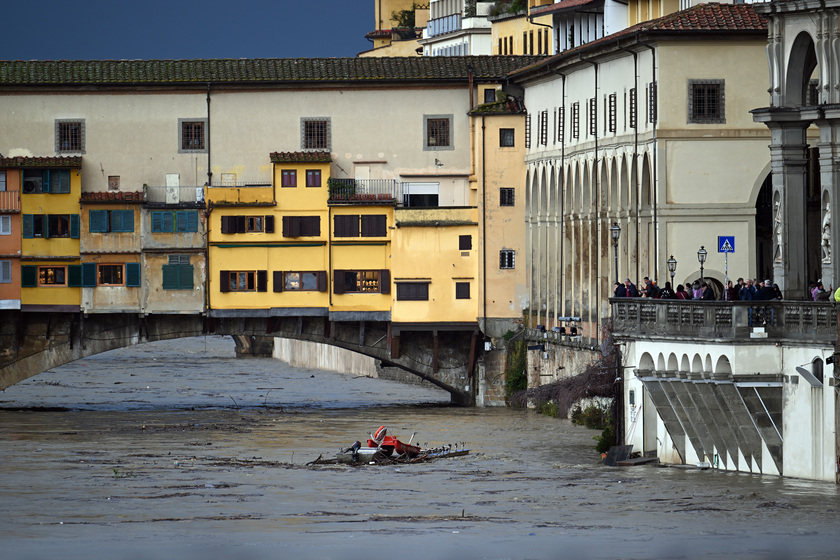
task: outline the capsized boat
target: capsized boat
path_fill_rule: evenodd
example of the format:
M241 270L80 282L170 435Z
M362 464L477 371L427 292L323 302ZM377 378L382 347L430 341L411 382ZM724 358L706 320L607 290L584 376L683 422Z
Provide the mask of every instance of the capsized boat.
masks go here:
M376 431L367 441L367 445L363 447L360 441L355 442L351 447L341 450L336 457L339 462L345 463L374 462L378 459L400 459L405 460L417 457L421 452L420 447L412 444L414 433L408 443L404 442L393 436L388 435L386 426L380 426Z

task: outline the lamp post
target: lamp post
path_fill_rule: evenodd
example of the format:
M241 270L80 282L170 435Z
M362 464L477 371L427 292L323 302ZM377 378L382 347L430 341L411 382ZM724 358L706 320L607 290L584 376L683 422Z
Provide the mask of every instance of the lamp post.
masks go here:
M700 264L700 272L701 276L700 280L701 282L701 286L704 279L704 272L703 274L705 259L706 261L707 252L703 246L701 246L697 253L698 260Z
M673 255L671 255L667 262L668 268L670 274L671 282L671 289L674 290L674 279L677 263L677 262Z
M613 240L614 249L615 273L616 283L620 282L619 281L618 260L618 241L620 236L621 230L620 226L615 221L610 229L611 236Z

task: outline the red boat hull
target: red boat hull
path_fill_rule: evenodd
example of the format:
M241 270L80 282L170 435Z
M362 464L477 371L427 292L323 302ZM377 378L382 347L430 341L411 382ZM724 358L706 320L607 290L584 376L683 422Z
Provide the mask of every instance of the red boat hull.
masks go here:
M387 455L389 451L398 455L408 455L408 457L414 457L418 455L420 451L420 447L398 441L398 439L392 436L385 436L379 446ZM369 438L367 442L368 447L377 447L377 443Z

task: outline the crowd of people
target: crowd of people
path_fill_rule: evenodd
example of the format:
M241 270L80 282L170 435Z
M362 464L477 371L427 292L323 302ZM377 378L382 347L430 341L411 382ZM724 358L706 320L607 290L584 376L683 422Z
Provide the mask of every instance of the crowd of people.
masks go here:
M623 283L616 282L614 288L614 297L643 297L661 299L696 300L726 300L730 301L771 300L781 300L783 296L779 286L769 279L763 281L739 278L734 286L732 281L728 281L725 289L718 295L709 282L698 280L687 286L680 284L674 290L670 282L666 282L664 287L660 288L648 277L644 277L641 289L632 283L630 279L626 278ZM814 301L828 300L831 293L824 290L822 282L811 282L811 293Z

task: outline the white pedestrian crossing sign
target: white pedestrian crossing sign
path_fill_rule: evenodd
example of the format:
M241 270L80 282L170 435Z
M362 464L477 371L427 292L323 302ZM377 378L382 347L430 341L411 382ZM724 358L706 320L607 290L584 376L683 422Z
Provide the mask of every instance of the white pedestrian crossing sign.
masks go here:
M719 236L718 239L719 248L718 253L734 253L734 236Z

